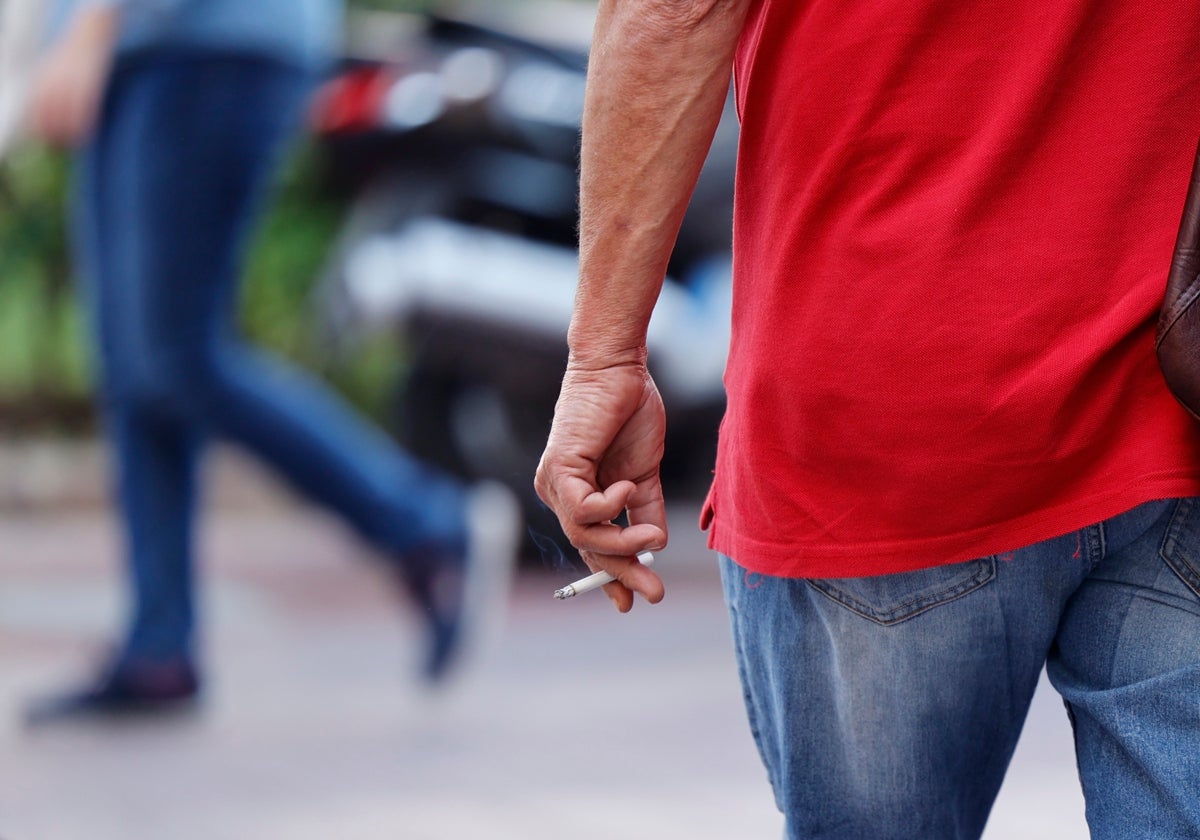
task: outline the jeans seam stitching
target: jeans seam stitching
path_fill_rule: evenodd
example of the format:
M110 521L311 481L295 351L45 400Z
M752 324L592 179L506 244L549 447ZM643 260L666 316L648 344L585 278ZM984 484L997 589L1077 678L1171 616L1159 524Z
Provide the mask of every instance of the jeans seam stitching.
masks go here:
M1104 522L1100 522L1093 529L1089 529L1090 569L1094 569L1103 561L1107 549L1106 530Z

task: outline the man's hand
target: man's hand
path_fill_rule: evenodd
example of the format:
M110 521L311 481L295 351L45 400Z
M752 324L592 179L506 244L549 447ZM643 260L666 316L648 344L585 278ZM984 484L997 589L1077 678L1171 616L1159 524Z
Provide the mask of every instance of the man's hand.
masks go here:
M87 5L80 10L65 33L55 44L44 59L34 83L29 108L29 124L34 134L44 141L55 145L74 146L82 142L91 132L97 119L111 64L114 45L118 29L118 11L111 6Z
M634 559L638 551L663 549L667 540L667 525L659 470L665 437L665 413L660 395L643 362L591 369L574 361L568 365L547 446L539 465L535 482L538 495L557 515L564 532L592 570L606 570L618 580L604 589L621 613L631 609L635 591L652 604L661 600L665 589L657 574ZM613 523L624 512L628 512L628 525L623 527Z

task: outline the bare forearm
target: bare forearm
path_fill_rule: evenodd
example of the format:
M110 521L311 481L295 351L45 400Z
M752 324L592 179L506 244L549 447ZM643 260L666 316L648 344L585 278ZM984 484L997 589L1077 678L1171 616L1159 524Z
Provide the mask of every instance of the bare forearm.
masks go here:
M547 446L534 481L539 495L557 515L566 535L593 569L604 569L618 579L604 588L622 612L632 607L634 591L653 603L663 598L663 584L655 572L633 560L638 551L662 549L667 543L667 519L659 471L665 435L665 414L660 396L646 370L646 331L678 229L720 116L728 88L732 58L749 0L601 0L590 64L584 120L581 174L580 282L569 337L571 355ZM628 517L627 527L615 524L623 511Z
M646 329L678 230L721 113L728 88L733 53L746 13L747 0L602 0L592 50L584 118L581 176L580 284L570 334L572 364L587 367L644 362Z

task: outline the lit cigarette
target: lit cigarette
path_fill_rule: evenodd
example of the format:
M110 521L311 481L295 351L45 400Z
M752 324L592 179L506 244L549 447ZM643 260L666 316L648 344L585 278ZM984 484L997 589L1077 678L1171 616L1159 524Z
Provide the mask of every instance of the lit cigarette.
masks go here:
M600 571L574 582L554 592L554 597L561 600L585 593L601 587L616 580L613 576L606 572ZM650 565L655 561L652 552L646 551L637 555L638 561L644 565Z

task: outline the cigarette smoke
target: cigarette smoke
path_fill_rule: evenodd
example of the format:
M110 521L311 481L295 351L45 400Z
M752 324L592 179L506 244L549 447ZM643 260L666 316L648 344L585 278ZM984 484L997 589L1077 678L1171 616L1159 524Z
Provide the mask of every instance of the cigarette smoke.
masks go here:
M579 567L569 560L558 542L551 536L537 531L531 526L528 530L530 538L540 555L543 564L547 569L556 572L573 571Z

